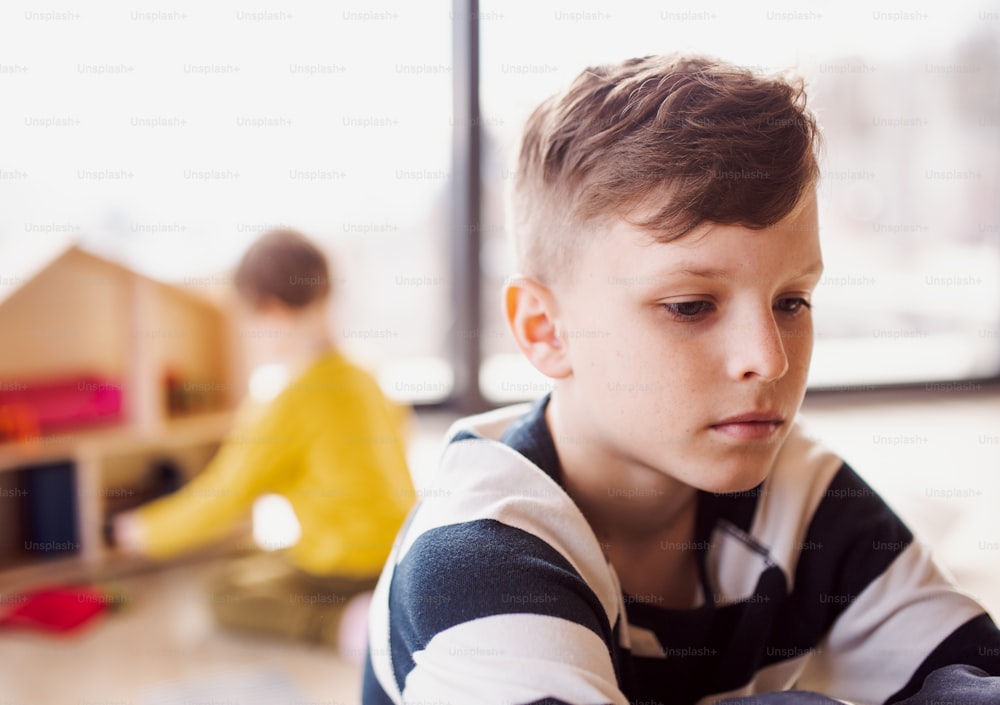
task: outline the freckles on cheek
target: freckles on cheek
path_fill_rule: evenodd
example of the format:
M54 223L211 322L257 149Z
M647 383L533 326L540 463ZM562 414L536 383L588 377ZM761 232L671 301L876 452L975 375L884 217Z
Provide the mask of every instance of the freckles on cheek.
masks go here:
M720 375L724 375L724 365L719 351L723 349L722 345L705 345L698 341L689 339L675 342L664 351L667 371L672 384L678 391L687 390L687 394L694 392L705 392L706 383L710 383Z
M803 370L807 370L810 365L814 343L813 334L811 328L800 331L797 331L788 338L786 338L786 352L789 358L789 364L794 369Z

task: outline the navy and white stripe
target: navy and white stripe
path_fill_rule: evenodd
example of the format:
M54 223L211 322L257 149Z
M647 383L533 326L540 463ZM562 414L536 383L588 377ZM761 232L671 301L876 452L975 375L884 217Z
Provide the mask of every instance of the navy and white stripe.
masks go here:
M453 428L438 471L400 535L373 598L363 701L368 705L470 703L713 703L732 696L732 703L899 702L916 705L958 690L968 703L1000 703L1000 679L984 677L1000 675L1000 632L973 599L959 591L889 508L847 465L794 428L766 481L753 491L731 495L700 493L696 534L703 588L702 604L690 610L669 609L626 597L584 516L561 488L558 457L544 421L544 399L532 407L512 407L462 421ZM816 691L842 700L791 694L753 697L793 689ZM943 669L954 663L976 668Z

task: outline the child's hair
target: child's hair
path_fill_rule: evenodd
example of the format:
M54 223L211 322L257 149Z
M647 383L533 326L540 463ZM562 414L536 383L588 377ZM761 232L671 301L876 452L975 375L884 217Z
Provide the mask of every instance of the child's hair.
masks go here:
M246 251L236 269L235 278L236 290L243 299L254 308L259 308L270 299L274 299L293 309L302 308L327 297L331 290L327 259L321 250L310 240L299 232L289 229L276 229L263 234Z
M510 226L520 272L544 280L569 268L574 246L586 230L600 229L602 219L621 217L663 242L678 238L705 222L765 228L787 216L819 177L816 153L818 134L815 118L808 112L802 80L777 76L757 76L750 70L705 57L672 55L631 59L615 65L586 69L565 92L547 99L530 116L525 126L510 203Z

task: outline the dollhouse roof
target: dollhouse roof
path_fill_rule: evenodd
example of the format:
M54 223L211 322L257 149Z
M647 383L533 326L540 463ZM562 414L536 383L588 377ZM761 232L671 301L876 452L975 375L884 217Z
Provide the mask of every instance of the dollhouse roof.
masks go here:
M12 241L0 241L0 308L4 307L20 291L41 274L58 263L71 262L72 266L90 269L109 275L133 277L153 283L168 290L171 294L190 299L218 309L220 304L218 295L162 281L141 273L115 260L87 250L71 239L25 238Z

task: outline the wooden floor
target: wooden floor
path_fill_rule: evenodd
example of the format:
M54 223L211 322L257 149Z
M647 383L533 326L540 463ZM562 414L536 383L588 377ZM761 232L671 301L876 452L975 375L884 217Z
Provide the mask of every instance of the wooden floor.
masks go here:
M233 635L215 629L206 601L206 584L219 564L199 561L120 580L124 608L68 640L26 632L0 632L0 705L254 705L353 705L359 701L359 667L330 649ZM963 586L979 597L996 616L1000 609L1000 392L983 392L971 394L888 395L856 401L842 395L807 400L803 415L813 434L841 453L897 510L919 535L930 542ZM442 433L452 419L443 415L421 415L412 461L419 476L433 466Z

